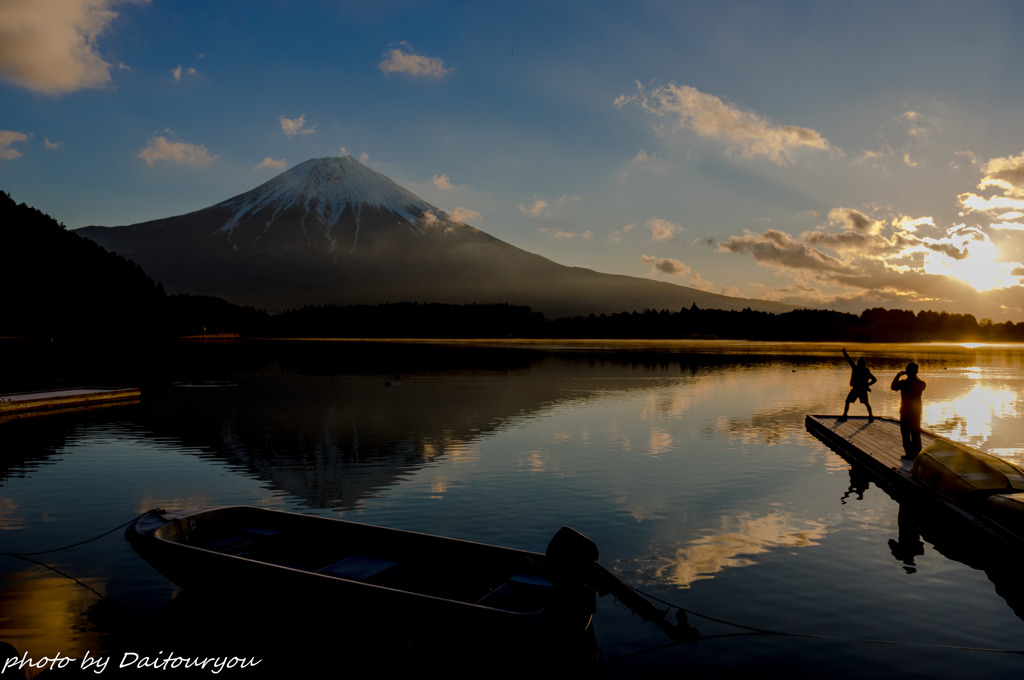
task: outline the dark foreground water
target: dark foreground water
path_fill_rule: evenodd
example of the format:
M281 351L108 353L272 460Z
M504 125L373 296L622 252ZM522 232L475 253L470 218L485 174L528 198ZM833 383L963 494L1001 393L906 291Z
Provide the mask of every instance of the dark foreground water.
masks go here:
M122 355L6 353L0 361L10 384L23 387L31 374L74 381L136 380L146 387L142 404L0 422L0 551L22 553L64 546L102 533L153 507L247 504L329 516L540 551L560 525L572 526L597 541L603 563L630 584L689 610L703 637L694 644L677 644L608 598L600 599L592 633L601 661L590 664L587 653L559 660L559 669L577 677L766 677L899 678L1024 678L1024 581L1012 559L960 539L898 504L804 430L805 414L840 412L850 371L836 345L691 343L468 345L249 342L184 346ZM484 655L438 637L437 624L394 613L394 623L363 631L346 610L311 601L285 616L264 605L267 593L255 593L244 607L182 594L139 558L117 531L102 539L30 560L0 556L0 639L29 661L61 655L75 659L58 679L87 659L109 658L109 667L88 669L88 677L115 675L114 666L135 654L256 658L262 666L199 672L198 677L375 677L394 669L441 670L451 677L494 677L522 662L543 678L554 668L514 641L499 641ZM917 360L927 384L924 422L930 430L1024 462L1024 348L878 345L850 347L855 356L865 355L880 382L870 394L876 415L896 415L898 400L887 384L908 360ZM176 671L129 667L139 677L174 678ZM433 633L429 648L417 643L417 630ZM772 635L750 629L815 636Z

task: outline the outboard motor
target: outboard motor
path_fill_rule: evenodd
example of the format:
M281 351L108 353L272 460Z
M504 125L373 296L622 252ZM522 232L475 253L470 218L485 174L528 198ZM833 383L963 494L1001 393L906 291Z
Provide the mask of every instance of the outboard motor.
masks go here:
M594 541L569 527L562 527L549 542L546 551L547 560L554 572L565 581L585 585L603 595L610 594L643 618L656 624L677 641L694 641L699 635L697 629L690 626L685 611L677 608L676 623L671 623L667 618L668 610L662 612L648 600L597 562L599 551Z

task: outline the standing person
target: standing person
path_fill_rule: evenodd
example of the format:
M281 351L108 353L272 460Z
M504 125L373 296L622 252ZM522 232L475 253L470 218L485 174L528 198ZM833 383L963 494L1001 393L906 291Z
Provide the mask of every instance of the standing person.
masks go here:
M892 390L901 392L900 417L900 425L905 453L904 458L914 458L922 449L921 440L922 394L927 384L916 376L920 367L915 363L911 362L907 366L905 371L900 371L894 378L891 385Z
M850 365L852 370L850 381L851 388L845 402L845 406L840 421L845 421L851 404L858 399L866 406L868 413L868 422L873 422L873 415L868 396L869 389L877 380L867 367L865 359L861 357L855 364L845 348L843 348L842 353Z

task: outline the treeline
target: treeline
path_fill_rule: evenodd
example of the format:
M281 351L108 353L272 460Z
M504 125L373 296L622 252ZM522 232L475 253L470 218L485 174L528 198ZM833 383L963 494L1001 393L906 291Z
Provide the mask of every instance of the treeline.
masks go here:
M268 317L261 329L264 336L403 338L478 338L703 339L725 339L778 341L901 342L949 341L954 342L1024 342L1024 323L979 323L973 315L926 311L916 313L906 310L868 309L859 315L834 311L802 309L783 313L702 309L692 306L674 312L667 310L581 316L548 320L528 307L508 305L458 305L403 303L373 305L308 307Z
M801 309L783 313L770 313L751 310L733 311L711 309L705 310L693 306L674 312L663 310L567 318L547 323L548 337L564 338L669 339L737 339L770 341L913 342L945 341L956 342L1024 342L1024 323L995 323L985 320L979 323L973 315L926 311L917 312L876 308L866 310L859 315L826 310Z
M64 339L155 338L226 334L248 337L481 338L740 339L754 340L911 342L922 341L1024 342L1024 323L977 321L973 315L942 312L870 309L860 314L805 309L782 313L687 308L549 319L528 307L506 304L451 304L406 302L385 304L311 306L274 314L207 296L169 295L135 263L67 230L52 217L0 194L0 337L60 338Z

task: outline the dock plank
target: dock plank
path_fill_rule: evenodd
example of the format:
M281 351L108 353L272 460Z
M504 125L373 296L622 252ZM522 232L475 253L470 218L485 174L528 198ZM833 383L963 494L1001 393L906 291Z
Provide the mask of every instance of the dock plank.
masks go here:
M137 388L107 388L79 387L31 392L0 394L0 416L33 412L45 412L119 403L137 402L141 397L141 391Z

